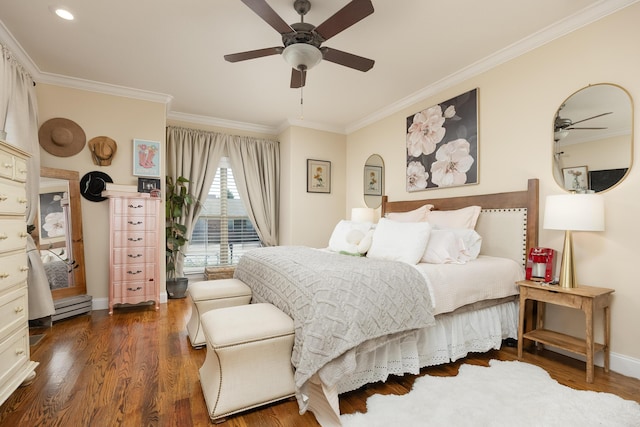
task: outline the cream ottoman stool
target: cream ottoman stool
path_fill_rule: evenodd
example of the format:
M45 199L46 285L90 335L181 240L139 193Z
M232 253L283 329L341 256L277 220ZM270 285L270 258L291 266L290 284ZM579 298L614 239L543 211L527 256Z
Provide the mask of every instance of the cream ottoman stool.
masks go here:
M199 347L205 345L205 338L202 329L200 319L203 314L214 309L239 305L249 304L251 297L251 289L243 282L237 279L221 279L215 280L196 282L190 285L187 290L187 294L191 303L191 316L187 324L187 331L192 347Z
M294 331L293 320L273 305L265 303L259 303L213 310L204 314L201 319L206 339L207 352L205 360L199 371L200 381L210 418L215 422L222 422L226 416L293 396L295 392L293 368L291 364L291 357L294 339Z

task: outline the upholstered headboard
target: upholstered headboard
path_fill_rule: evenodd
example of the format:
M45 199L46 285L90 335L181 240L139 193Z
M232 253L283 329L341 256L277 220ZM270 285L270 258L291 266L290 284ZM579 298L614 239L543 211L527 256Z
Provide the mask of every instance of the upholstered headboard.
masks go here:
M475 229L483 238L481 254L511 258L525 265L529 249L538 245L539 205L539 179L528 179L527 190L500 193L444 198L403 201L389 201L387 196L383 196L381 213L383 217L390 212L405 212L410 211L426 204L434 204L434 210L452 210L474 205L481 206L482 210Z

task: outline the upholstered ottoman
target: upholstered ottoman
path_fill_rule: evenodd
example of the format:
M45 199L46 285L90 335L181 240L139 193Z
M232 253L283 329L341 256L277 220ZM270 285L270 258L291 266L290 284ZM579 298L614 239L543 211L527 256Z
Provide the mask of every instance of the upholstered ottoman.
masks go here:
M210 418L215 422L222 422L226 416L293 396L295 391L293 371L291 356L294 339L294 331L293 320L273 305L265 303L259 303L212 310L202 315L201 320L206 340L207 354L199 373L200 381Z
M251 289L243 282L237 279L221 279L215 280L196 282L190 285L187 290L187 294L191 303L191 316L187 325L187 331L192 347L199 347L205 345L205 340L201 325L200 319L203 314L211 310L215 309L240 305L249 304L251 297Z

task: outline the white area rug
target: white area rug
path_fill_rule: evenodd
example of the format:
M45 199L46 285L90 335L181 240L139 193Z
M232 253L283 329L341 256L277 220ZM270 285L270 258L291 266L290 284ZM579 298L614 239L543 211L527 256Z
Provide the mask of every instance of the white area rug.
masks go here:
M613 394L575 390L561 385L551 378L544 369L523 362L490 360L490 367L462 364L457 377L424 376L416 379L412 390L407 395L373 395L367 401L367 413L346 414L341 416L343 427L434 426L458 427L463 426L538 426L542 427L559 426L567 427L574 426L640 427L640 404L634 401L625 400Z

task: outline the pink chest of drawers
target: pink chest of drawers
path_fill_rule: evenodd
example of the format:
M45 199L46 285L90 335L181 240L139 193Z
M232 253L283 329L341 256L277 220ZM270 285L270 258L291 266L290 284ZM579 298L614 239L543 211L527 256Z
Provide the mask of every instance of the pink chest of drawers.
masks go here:
M113 313L114 304L136 304L155 301L155 308L159 309L160 297L159 274L159 236L158 232L160 200L154 198L132 197L110 197L110 276L109 299L109 314Z

